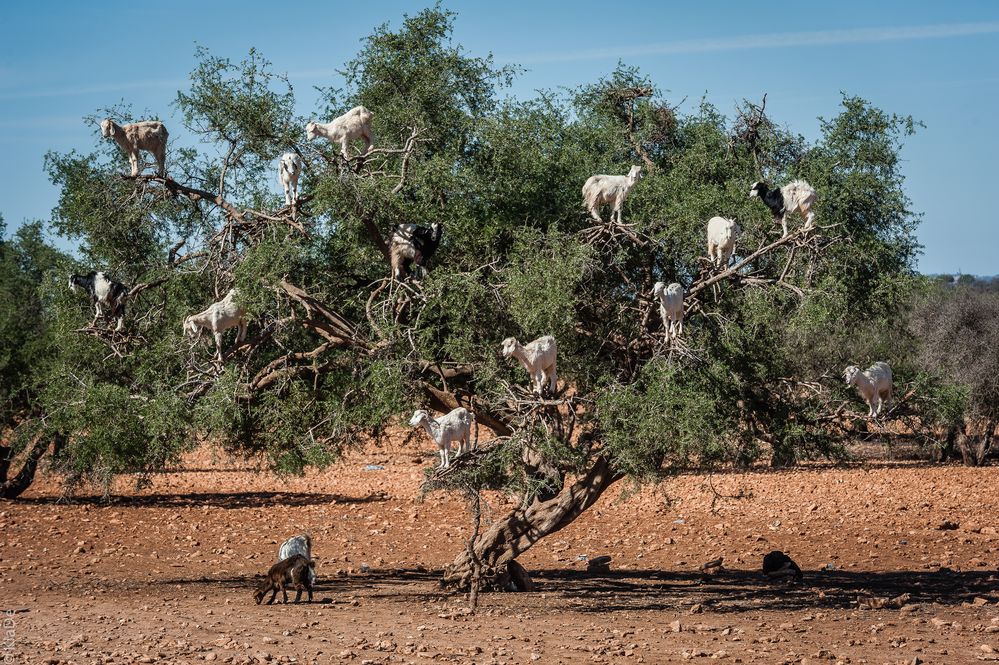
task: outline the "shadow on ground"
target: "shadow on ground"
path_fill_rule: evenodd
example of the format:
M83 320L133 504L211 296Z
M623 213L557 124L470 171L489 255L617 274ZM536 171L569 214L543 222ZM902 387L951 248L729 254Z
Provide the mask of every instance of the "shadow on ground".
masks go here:
M226 509L235 509L269 507L273 506L296 507L331 504L329 503L358 504L387 501L390 497L381 493L375 493L362 497L354 497L328 493L260 491L258 492L224 492L216 493L204 492L169 494L151 494L128 496L114 496L107 498L100 496L81 496L68 498L52 497L35 497L18 499L19 503L40 505L61 503L67 505L93 505L117 507L157 507L166 508L203 506Z

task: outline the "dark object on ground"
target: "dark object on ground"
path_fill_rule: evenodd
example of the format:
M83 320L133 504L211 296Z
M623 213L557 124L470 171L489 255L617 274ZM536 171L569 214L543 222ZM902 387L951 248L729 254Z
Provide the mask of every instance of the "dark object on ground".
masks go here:
M534 590L534 585L526 569L514 559L507 563L507 571L513 590L520 592L530 592Z
M781 551L773 551L764 556L762 569L765 576L772 578L785 578L792 577L796 581L802 581L802 572L799 566L789 557Z
M587 571L593 573L605 573L609 572L609 565L613 557L607 555L603 555L590 560L587 566Z

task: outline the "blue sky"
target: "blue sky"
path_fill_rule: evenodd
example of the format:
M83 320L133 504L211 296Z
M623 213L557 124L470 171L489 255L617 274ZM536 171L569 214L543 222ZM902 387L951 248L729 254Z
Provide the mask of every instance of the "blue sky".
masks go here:
M728 114L740 98L758 99L766 91L771 117L811 139L818 137L818 117L835 115L841 91L862 96L888 111L912 115L927 124L904 149L906 187L916 210L926 214L918 235L925 248L919 267L925 272L999 273L999 224L994 203L984 194L997 188L999 148L999 2L742 2L659 3L551 2L508 0L501 3L445 2L459 13L454 38L474 54L493 53L499 62L520 63L528 69L510 91L518 97L530 97L536 90L587 83L612 70L619 59L642 68L672 100L688 96L687 109L703 95ZM92 150L93 136L81 117L123 100L168 122L172 140L188 141L172 103L192 67L195 43L237 61L253 46L292 79L301 113L310 115L315 106L314 86L338 82L335 70L356 52L361 38L383 21L398 25L402 14L419 12L428 2L227 2L4 2L0 62L0 208L10 230L26 220L48 217L58 194L42 170L45 151Z

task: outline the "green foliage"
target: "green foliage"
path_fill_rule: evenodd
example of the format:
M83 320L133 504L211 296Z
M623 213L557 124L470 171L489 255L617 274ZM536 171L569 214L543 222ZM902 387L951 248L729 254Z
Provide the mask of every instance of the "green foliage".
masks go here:
M777 462L839 453L838 442L817 420L833 397L846 395L839 373L847 362L900 358L908 347L893 322L918 282L914 274L916 218L902 190L899 151L916 124L848 96L815 145L765 119L752 129L743 118L731 120L705 102L684 114L664 100L640 71L621 65L605 79L566 94L542 93L534 100L500 99L515 70L469 54L451 41L454 13L436 7L376 29L344 69L345 89L328 89L313 118L324 122L359 103L373 111L377 153L345 164L326 141L303 142L305 118L295 118L293 90L255 49L238 64L199 47L190 85L176 97L185 126L204 141L198 148L169 150L168 171L180 183L222 194L229 207L172 195L159 184L120 178L121 154L104 140L89 154L48 155L47 169L61 193L50 227L80 245L79 264L44 256L29 234L19 241L40 267L15 270L6 244L0 267L32 277L12 281L6 299L30 291L41 313L33 319L6 306L0 326L4 339L28 339L35 321L45 325L31 379L46 426L69 436L58 465L75 478L107 483L114 474L159 469L201 440L265 460L282 473L328 464L363 437L378 436L414 408L426 406L430 386L500 417L512 431L460 484L539 491L605 453L623 473L649 480L685 465L753 461L769 450ZM736 218L742 227L740 257L777 238L768 209L746 196L751 183L765 177L773 183L804 176L818 189L822 240L794 250L784 247L756 259L744 275L700 292L685 326L686 354L664 348L651 288L657 280L691 283L704 273L705 222L715 214ZM514 334L526 342L545 333L557 336L559 376L579 415L573 437L554 431L510 401L527 379L519 364L499 357L500 341ZM81 331L92 317L89 302L64 288L68 270L106 269L130 285L152 285L128 303L127 336ZM396 224L442 222L446 235L423 280L391 285L381 246ZM625 174L633 163L646 171L624 207L632 235L595 232L581 201L580 187L594 173ZM226 361L218 367L209 333L194 341L183 336L181 322L234 288L248 316L251 343L234 350L234 332L224 333ZM289 148L301 152L309 167L301 185L304 204L293 221L276 196L273 158ZM3 381L24 372L26 358L5 350ZM559 473L527 473L520 459L533 451ZM2 385L8 395L24 389L15 380ZM420 132L413 151L403 150L414 129ZM783 280L783 287L749 280Z

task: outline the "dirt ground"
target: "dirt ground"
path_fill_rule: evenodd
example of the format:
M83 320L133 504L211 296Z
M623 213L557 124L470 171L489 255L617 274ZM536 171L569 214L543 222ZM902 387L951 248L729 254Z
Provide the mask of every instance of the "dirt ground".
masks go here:
M200 452L176 472L156 475L152 487L138 492L123 479L110 506L91 495L60 503L58 479L43 478L20 501L0 503L0 585L5 626L0 651L4 663L243 663L256 662L343 663L647 663L719 661L737 663L967 663L999 659L999 470L883 463L852 467L681 476L659 488L636 492L622 483L581 519L520 557L539 585L533 594L483 594L478 613L468 614L466 598L439 590L439 571L458 552L469 525L461 502L438 494L417 500L424 468L431 463L430 450L397 447L361 451L330 471L288 481ZM312 532L319 579L315 604L256 606L251 597L255 579L275 561L279 541L304 529ZM777 548L790 554L805 571L802 586L768 582L759 572L763 554ZM612 555L611 573L589 576L582 556ZM705 582L696 571L701 563L724 555L725 572ZM502 515L508 504L490 495L486 517Z

